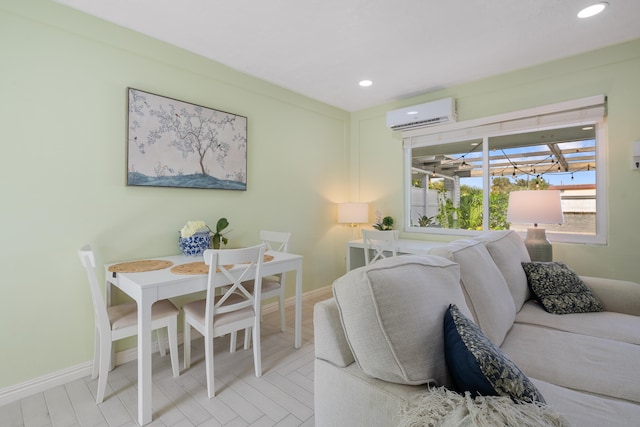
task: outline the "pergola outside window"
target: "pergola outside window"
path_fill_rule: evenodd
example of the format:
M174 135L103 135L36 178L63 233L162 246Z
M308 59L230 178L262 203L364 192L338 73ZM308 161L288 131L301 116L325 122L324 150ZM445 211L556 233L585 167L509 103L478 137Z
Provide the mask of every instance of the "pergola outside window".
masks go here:
M411 131L413 135L405 139L407 196L406 231L445 234L471 234L489 230L512 229L523 232L531 224L511 224L506 221L509 192L518 190L557 189L561 191L565 222L561 225L550 225L545 227L555 241L604 243L604 194L603 175L605 134L604 96L601 101L590 99L594 104L568 110L528 116L468 127L463 123L457 123L438 133L433 128L427 132Z

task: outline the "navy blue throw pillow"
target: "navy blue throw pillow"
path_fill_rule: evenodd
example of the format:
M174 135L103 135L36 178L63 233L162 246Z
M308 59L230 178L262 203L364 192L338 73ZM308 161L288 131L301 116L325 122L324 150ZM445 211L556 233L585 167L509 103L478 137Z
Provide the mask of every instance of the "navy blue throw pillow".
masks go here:
M469 391L473 396L482 395L509 396L516 402L534 402L545 403L544 399L536 387L516 365L494 344L485 336L475 323L463 315L455 305L450 305L444 317L445 361L459 392Z

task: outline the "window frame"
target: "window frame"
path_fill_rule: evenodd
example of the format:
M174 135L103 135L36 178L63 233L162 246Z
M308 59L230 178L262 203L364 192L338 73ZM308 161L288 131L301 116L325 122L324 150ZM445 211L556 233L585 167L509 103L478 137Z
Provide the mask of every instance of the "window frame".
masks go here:
M607 238L607 198L606 189L607 139L606 97L601 95L502 114L489 117L402 132L404 155L404 231L408 233L439 235L475 236L489 231L489 202L491 183L489 164L489 139L494 137L543 130L549 130L574 126L595 125L596 201L596 234L560 233L547 230L547 236L550 241L557 242L591 244L607 244ZM411 226L412 149L421 147L459 142L469 139L482 139L482 148L483 170L482 174L483 196L483 231ZM514 129L512 125L519 122L523 125ZM551 118L546 124L544 118ZM528 121L533 124L527 125Z

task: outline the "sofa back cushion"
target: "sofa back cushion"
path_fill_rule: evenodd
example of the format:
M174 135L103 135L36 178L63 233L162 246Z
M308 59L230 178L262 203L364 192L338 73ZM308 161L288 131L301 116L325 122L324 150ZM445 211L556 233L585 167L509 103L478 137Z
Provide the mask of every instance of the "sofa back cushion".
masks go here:
M455 240L446 245L432 249L430 253L448 258L460 265L461 284L474 320L483 332L495 345L500 346L514 321L516 312L513 299L503 276L481 240Z
M508 286L514 301L516 312L518 312L527 300L530 299L530 293L525 272L520 263L530 261L530 257L523 240L514 230L502 230L488 233L478 237L477 240L483 241L493 260L502 274Z
M389 382L414 385L429 383L452 386L451 379L446 369L442 319L450 304L456 304L460 310L470 316L460 285L460 271L458 265L441 257L408 255L384 259L368 266L353 270L334 282L333 289L347 340L357 363L366 374Z

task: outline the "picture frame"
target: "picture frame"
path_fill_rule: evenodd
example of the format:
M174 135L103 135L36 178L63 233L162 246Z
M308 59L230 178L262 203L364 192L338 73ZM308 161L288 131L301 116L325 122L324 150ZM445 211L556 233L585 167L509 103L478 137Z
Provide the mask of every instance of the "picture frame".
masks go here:
M127 186L142 186L238 190L245 191L247 186L247 117L222 111L151 93L130 87L126 89L128 94L127 135Z

